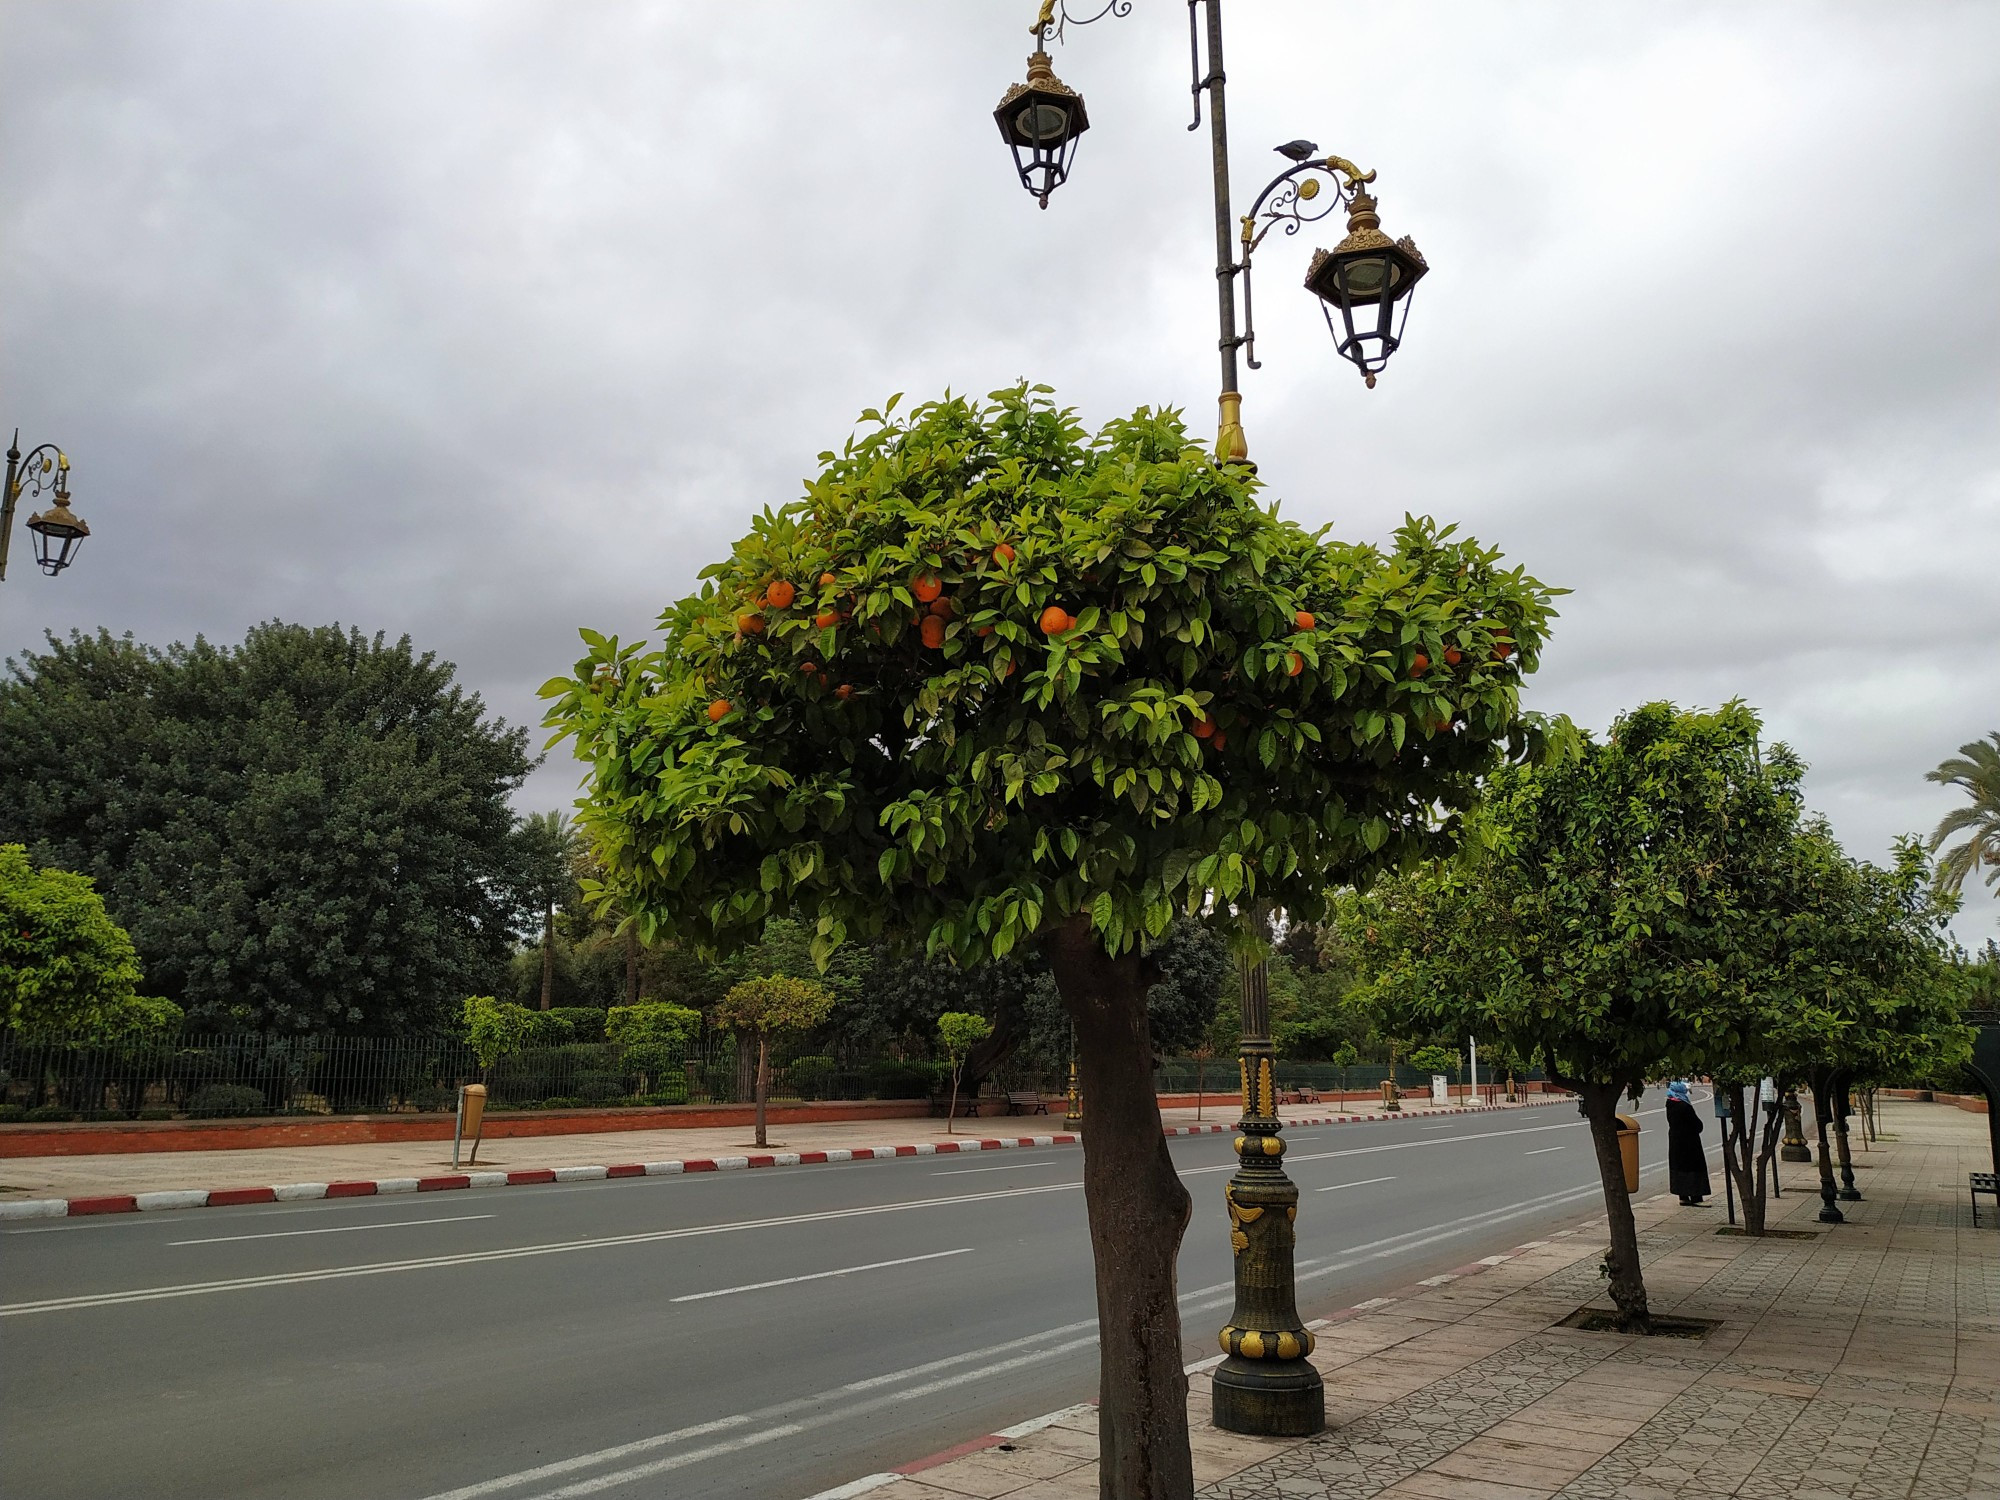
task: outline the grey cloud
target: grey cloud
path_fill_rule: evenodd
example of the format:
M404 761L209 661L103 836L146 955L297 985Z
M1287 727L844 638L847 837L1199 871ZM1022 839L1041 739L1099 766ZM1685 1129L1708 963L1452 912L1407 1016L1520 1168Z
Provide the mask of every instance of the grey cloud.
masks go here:
M1017 188L988 113L1028 52L1028 4L230 3L9 0L4 12L12 87L1 95L0 418L67 447L93 536L74 572L48 582L21 567L0 591L0 651L76 626L229 639L271 614L405 632L453 659L500 713L532 723L534 685L572 659L577 624L640 635L759 507L791 499L814 458L888 391L984 390L1026 373L1099 420L1144 402L1182 405L1205 431L1215 386L1205 139L1187 124L1183 7L1155 3L1072 35L1055 66L1090 97L1094 126L1047 214ZM1259 257L1260 371L1244 377L1252 452L1290 516L1379 538L1409 509L1453 519L1574 594L1531 699L1597 726L1641 698L1749 699L1815 766L1809 787L1855 853L1875 857L1951 804L1921 773L2000 720L2000 439L2000 194L2000 13L1978 3L1859 8L1259 3L1229 7L1233 170L1241 203L1281 164L1266 147L1302 135L1377 169L1386 226L1415 235L1432 261L1404 350L1374 393L1339 364L1298 283L1309 240L1274 236ZM564 802L576 768L558 758L528 788L533 806ZM1994 929L1983 894L1959 924L1969 939Z

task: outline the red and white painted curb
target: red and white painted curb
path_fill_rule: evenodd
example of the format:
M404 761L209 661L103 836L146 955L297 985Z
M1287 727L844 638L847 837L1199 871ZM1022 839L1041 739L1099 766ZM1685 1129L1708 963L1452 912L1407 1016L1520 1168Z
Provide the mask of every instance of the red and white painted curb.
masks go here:
M1090 1411L1098 1404L1093 1400L1060 1409L998 1431L973 1438L894 1469L871 1474L810 1496L806 1500L853 1500L904 1479L972 1454L997 1448L1009 1448L1018 1439ZM1506 1253L1493 1255L1417 1282L1393 1295L1372 1298L1304 1324L1311 1332L1375 1311L1435 1288L1485 1272L1553 1242L1586 1234L1586 1229L1574 1228L1551 1233L1550 1237L1528 1241ZM1192 1375L1218 1366L1226 1356L1218 1354L1185 1366L1185 1373ZM1287 1120L1287 1124L1320 1122Z
M123 1194L0 1202L0 1221L81 1216L582 1181L845 1162L1075 1144L1081 1139L1075 1132L1027 1137L1001 1137L797 1152L775 1152L608 1165L582 1165L503 1171L468 1171L448 1174L210 1189L180 1189ZM1470 1106L1395 1117L1348 1115L1287 1119L1286 1127L1486 1112L1509 1106ZM1219 1123L1164 1127L1167 1137L1218 1134L1229 1128Z

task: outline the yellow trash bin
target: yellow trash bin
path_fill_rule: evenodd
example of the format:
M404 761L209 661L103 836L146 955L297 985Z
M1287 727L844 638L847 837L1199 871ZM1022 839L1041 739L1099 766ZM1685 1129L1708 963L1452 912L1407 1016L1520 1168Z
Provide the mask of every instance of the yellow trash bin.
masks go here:
M1639 1157L1639 1122L1636 1116L1621 1114L1616 1117L1619 1123L1619 1142L1626 1189L1629 1194L1637 1193L1639 1185L1640 1162Z
M487 1094L486 1086L482 1084L468 1084L461 1088L457 1138L454 1144L454 1169L458 1163L459 1143L468 1140L473 1144L469 1161L475 1161L483 1124L483 1112Z

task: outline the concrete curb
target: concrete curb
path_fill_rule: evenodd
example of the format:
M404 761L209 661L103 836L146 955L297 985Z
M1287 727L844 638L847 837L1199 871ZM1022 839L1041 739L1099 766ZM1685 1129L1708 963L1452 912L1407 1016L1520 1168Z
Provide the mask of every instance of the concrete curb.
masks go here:
M853 1500L906 1478L971 1454L1002 1446L1092 1409L1098 1404L1093 1400L1066 1407L957 1444L891 1470L874 1473L810 1496L805 1500ZM1587 1227L1556 1231L1546 1238L1528 1241L1506 1253L1490 1256L1399 1289L1394 1294L1373 1298L1304 1324L1312 1332L1366 1314L1457 1280L1475 1276L1556 1241L1588 1236ZM1218 1366L1225 1356L1218 1354L1184 1367L1189 1375ZM1324 1123L1315 1121L1286 1121L1287 1124Z
M904 1157L1078 1144L1079 1135L1067 1133L1024 1137L997 1137L797 1152L779 1152L605 1165L584 1165L504 1171L468 1171L438 1175L211 1189L154 1191L129 1194L0 1202L0 1221L68 1217L539 1184L890 1159ZM1483 1105L1431 1110L1394 1117L1404 1119L1504 1111L1561 1102L1562 1095L1515 1106ZM1377 1115L1331 1115L1285 1120L1286 1128L1345 1123L1387 1123L1392 1117ZM1228 1126L1207 1123L1164 1127L1168 1137L1223 1133Z

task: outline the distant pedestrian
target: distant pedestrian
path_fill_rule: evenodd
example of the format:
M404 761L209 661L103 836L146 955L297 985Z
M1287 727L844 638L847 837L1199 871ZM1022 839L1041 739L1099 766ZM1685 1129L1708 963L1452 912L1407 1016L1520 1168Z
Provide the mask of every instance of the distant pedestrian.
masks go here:
M1712 1191L1701 1140L1703 1125L1691 1102L1689 1087L1685 1081L1675 1080L1667 1088L1667 1101L1669 1186L1684 1206L1699 1206Z

